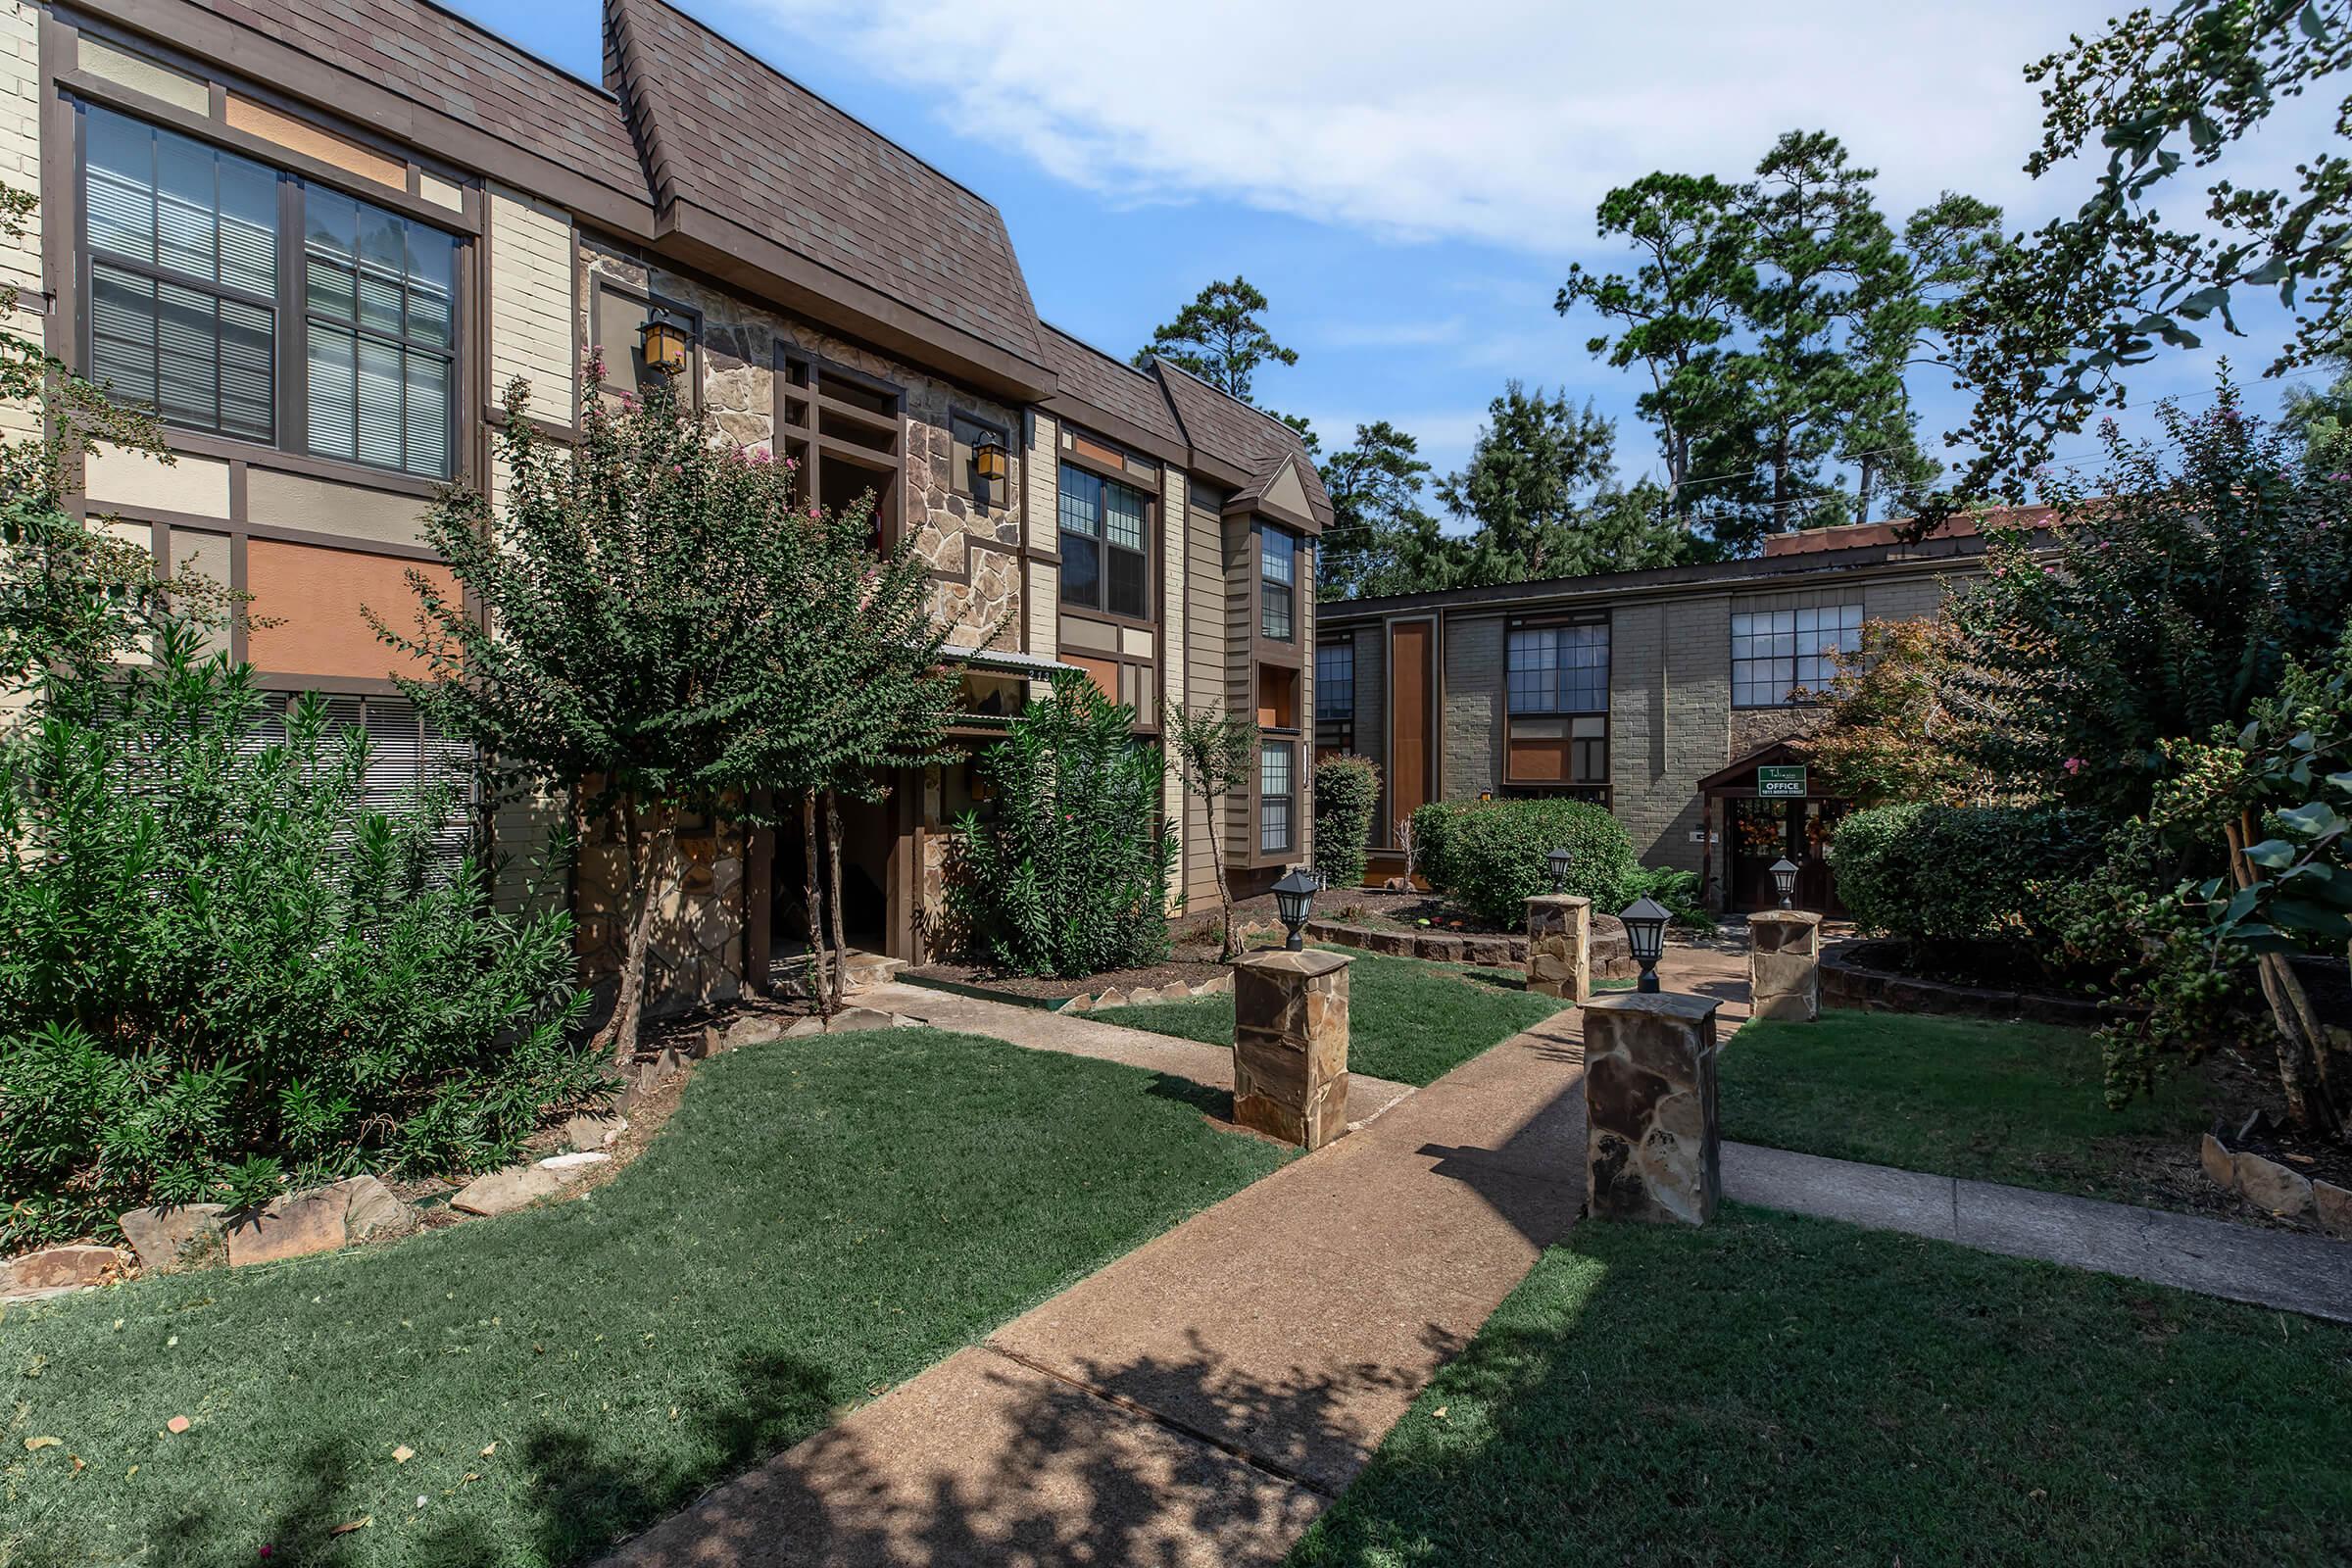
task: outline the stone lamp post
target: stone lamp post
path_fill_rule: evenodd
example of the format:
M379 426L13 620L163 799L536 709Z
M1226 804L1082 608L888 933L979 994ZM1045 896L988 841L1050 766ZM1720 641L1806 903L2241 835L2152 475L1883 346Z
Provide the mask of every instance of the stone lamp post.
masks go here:
M1758 912L1749 916L1751 1017L1810 1021L1818 1020L1820 1009L1821 914L1787 908Z
M1236 1124L1313 1151L1341 1137L1348 1123L1348 956L1328 952L1283 950L1249 954L1235 959L1234 1102Z
M1588 1109L1588 1211L1592 1217L1703 1224L1711 1220L1721 1197L1717 1076L1716 1001L1686 994L1609 993L1589 1001L1581 1014L1585 1036L1585 1086Z
M1583 1004L1591 994L1591 899L1556 893L1526 900L1528 947L1524 980L1528 991Z

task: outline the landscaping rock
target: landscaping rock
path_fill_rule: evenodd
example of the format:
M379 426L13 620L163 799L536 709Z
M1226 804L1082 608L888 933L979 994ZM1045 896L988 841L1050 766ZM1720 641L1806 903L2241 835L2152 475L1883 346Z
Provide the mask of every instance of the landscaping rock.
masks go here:
M625 1117L583 1114L572 1117L564 1127L563 1136L572 1150L596 1150L609 1147L628 1125Z
M1193 995L1198 996L1228 994L1234 992L1234 978L1229 972L1201 983L1193 988Z
M1096 998L1093 1005L1095 1009L1117 1007L1128 1004L1130 997L1126 991L1114 987L1104 991Z
M1067 1001L1059 1010L1071 1013L1081 1013L1091 1010L1095 1000L1089 995L1083 994Z
M729 1025L724 1038L727 1050L771 1042L784 1036L789 1026L788 1019L771 1012L740 1016Z
M2321 1227L2328 1236L2352 1242L2352 1191L2324 1181L2316 1181L2312 1184L2314 1212Z
M450 1207L462 1212L483 1216L503 1214L559 1194L582 1178L594 1167L594 1163L566 1165L533 1164L509 1167L486 1174L466 1187L451 1200Z
M2309 1211L2313 1204L2313 1187L2308 1178L2267 1158L2240 1150L2234 1156L2237 1190L2249 1201L2281 1217L2297 1217Z
M861 1006L849 1006L834 1014L827 1024L828 1032L844 1032L892 1027L896 1020L892 1014Z
M689 1049L688 1054L691 1059L705 1059L722 1048L724 1036L716 1025L706 1025L698 1039Z
M602 1152L572 1152L544 1158L537 1162L541 1168L563 1171L578 1170L609 1162L612 1156Z
M398 1199L373 1176L357 1178L345 1215L344 1226L346 1242L353 1244L393 1238L407 1233L416 1227L417 1220L416 1211Z
M810 1015L797 1019L783 1031L781 1039L804 1038L823 1031L824 1023L820 1017Z
M404 1227L408 1212L373 1176L362 1176L322 1187L279 1196L255 1214L229 1225L225 1231L229 1265L242 1266L336 1250L352 1242ZM365 1236L352 1236L348 1227L357 1204Z
M0 1297L19 1298L56 1294L101 1285L122 1261L114 1248L94 1245L76 1244L47 1248L16 1258L0 1270Z
M117 1216L117 1222L129 1242L143 1270L153 1273L166 1272L191 1261L221 1245L220 1216L227 1211L218 1202L134 1209Z
M2226 1192L2236 1192L2237 1178L2233 1156L2230 1152L2216 1136L2209 1132L2202 1137L2200 1148L2200 1163L2207 1177Z

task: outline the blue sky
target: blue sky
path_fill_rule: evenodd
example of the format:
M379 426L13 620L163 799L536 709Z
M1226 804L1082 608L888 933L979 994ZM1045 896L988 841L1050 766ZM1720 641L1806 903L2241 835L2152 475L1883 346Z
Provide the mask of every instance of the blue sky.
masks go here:
M1042 316L1122 356L1209 280L1242 272L1273 299L1269 324L1301 363L1260 372L1259 401L1311 418L1328 445L1346 442L1355 422L1385 416L1417 436L1440 474L1460 464L1506 377L1588 396L1619 420L1619 466L1630 475L1655 467L1651 441L1632 412L1640 383L1586 354L1592 318L1560 319L1550 303L1568 263L1623 265L1593 234L1592 208L1603 191L1660 168L1740 177L1781 129L1828 128L1881 175L1881 203L1896 219L1950 188L2002 203L2015 229L2074 206L2088 184L2081 170L2030 182L2020 167L2038 136L2039 112L2024 64L2101 24L2112 0L1987 0L1962 7L1803 2L1769 8L1666 0L1630 8L1523 0L1459 0L1437 10L1396 0L1198 0L1182 5L1068 0L690 0L685 9L995 202L1005 216ZM2126 429L2144 430L2156 397L2209 398L2218 353L2251 382L2284 337L2282 314L2260 307L2239 317L2248 336L2166 356L2136 376ZM601 62L597 0L458 0L459 9L556 62L593 78ZM2328 132L2323 102L2294 105L2226 171L2275 183ZM1927 370L1912 385L1931 447L1967 413L1946 379ZM2278 389L2258 385L2248 401L2268 411ZM2060 456L2096 457L2087 433ZM2178 204L2183 217L2203 207L2194 189Z

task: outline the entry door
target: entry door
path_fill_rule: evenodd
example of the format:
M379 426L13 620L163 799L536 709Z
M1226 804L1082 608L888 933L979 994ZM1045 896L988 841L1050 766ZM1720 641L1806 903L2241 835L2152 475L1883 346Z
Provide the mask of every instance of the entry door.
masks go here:
M1836 897L1834 880L1826 859L1826 849L1849 804L1843 800L1812 798L1801 800L1736 799L1730 802L1731 906L1742 912L1778 907L1778 895L1769 868L1784 856L1799 867L1793 901L1798 907L1841 918L1845 911Z

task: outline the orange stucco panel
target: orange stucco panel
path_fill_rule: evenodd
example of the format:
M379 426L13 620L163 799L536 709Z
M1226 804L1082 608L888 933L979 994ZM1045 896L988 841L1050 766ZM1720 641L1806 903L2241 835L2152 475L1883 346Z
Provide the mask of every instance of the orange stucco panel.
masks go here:
M265 673L357 679L424 675L421 664L379 642L362 611L372 608L389 625L406 632L414 629L416 600L405 574L418 563L404 559L253 537L247 541L246 582L252 617L277 621L277 625L255 625L248 635L248 659ZM454 577L445 565L421 565L421 569L446 591L455 593Z

